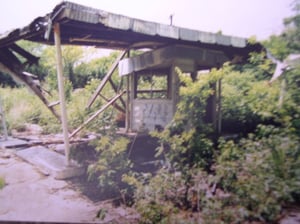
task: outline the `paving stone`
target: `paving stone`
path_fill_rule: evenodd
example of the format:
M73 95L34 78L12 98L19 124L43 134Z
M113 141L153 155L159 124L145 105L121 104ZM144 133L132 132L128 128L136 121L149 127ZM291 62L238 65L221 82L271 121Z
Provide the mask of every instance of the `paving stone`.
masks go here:
M16 148L20 147L25 146L29 143L28 142L23 140L10 137L6 140L2 139L0 142L0 147L1 149L12 148Z
M45 147L41 146L35 146L26 149L17 151L16 155L34 165L45 175L53 175L57 179L65 179L76 176L81 176L84 172L84 168L78 165L73 160L69 166L66 165L65 156L51 150Z

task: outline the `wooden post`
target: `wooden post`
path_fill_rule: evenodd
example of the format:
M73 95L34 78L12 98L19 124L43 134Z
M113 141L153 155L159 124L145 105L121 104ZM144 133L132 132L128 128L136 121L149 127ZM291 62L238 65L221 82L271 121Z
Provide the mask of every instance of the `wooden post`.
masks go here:
M60 26L58 22L54 26L54 36L56 51L57 74L59 92L59 96L61 109L61 114L62 124L64 143L65 150L66 164L67 166L70 165L70 147L69 140L68 125L65 98L64 85L63 69L62 60L61 42L60 35Z
M218 112L217 117L217 134L220 135L222 130L222 103L221 90L222 86L221 83L221 79L219 79L218 82L218 107L217 114Z
M125 125L126 133L128 133L130 129L130 75L127 75L126 78L126 108L125 121ZM129 58L130 56L130 49L128 49L127 57Z
M4 140L7 140L8 138L8 133L6 123L4 110L3 109L2 100L0 97L0 114L2 122L2 126L3 130Z

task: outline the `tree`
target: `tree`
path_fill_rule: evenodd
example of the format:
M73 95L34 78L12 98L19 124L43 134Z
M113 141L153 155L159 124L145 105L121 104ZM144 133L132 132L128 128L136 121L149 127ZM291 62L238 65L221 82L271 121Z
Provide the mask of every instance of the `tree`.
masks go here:
M300 51L300 0L295 0L293 3L293 10L295 13L295 15L284 20L285 30L283 34L281 36L285 38L287 40L289 49L291 49L292 53L299 53Z

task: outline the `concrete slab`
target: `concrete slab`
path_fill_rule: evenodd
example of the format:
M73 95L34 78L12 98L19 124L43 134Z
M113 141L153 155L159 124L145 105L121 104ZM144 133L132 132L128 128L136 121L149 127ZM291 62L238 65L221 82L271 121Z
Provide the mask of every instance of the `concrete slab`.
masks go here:
M45 147L41 146L35 146L23 150L17 151L16 155L34 165L45 175L53 175L55 179L61 180L76 176L81 176L84 172L84 168L79 165L73 160L70 165L66 166L65 160L65 156L64 156Z
M1 139L0 142L0 147L1 149L12 148L16 148L20 147L25 146L29 143L28 142L23 140L11 137L7 137L9 138L5 140L6 139Z
M37 167L17 157L14 149L5 149L0 151L0 175L5 181L5 185L0 191L0 223L54 223L107 223L138 223L139 215L133 208L123 207L117 207L113 205L108 201L104 202L94 202L81 193L77 185L70 181L58 180L51 176L43 176L39 171ZM105 217L102 219L96 217L99 210L105 211ZM7 157L8 154L12 156Z

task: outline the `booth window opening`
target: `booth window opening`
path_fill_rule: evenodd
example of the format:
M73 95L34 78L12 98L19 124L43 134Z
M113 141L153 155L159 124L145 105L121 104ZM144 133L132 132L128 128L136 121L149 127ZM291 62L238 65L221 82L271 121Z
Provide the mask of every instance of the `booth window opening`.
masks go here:
M146 71L148 72L140 73L136 74L135 91L135 98L140 99L168 99L170 98L169 89L169 76L168 71L150 71L152 72Z

